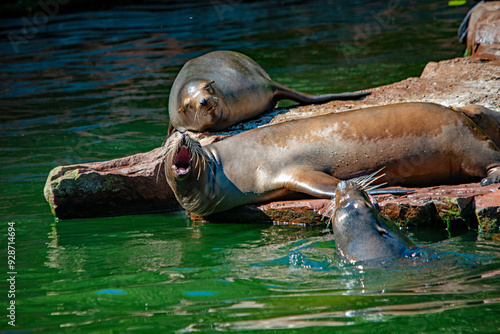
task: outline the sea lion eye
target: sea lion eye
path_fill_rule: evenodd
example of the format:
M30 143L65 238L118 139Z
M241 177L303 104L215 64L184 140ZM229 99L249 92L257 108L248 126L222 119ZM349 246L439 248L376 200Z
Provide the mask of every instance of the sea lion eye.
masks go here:
M207 91L212 88L211 86L214 82L214 80L211 81L205 85L204 90L208 90Z

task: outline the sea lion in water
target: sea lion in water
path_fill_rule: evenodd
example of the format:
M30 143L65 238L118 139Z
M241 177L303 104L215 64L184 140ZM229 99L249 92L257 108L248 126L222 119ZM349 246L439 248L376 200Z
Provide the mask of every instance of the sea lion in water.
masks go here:
M304 104L324 103L333 100L359 99L370 93L349 93L317 95L309 95L295 91L271 80L268 74L252 59L240 53L229 51L215 51L188 61L181 69L172 86L169 99L169 116L170 120L169 131L170 135L174 128L182 132L186 130L199 131L215 131L225 129L232 125L273 109L279 100L288 99Z
M398 228L393 222L383 216L374 205L366 192L366 187L373 179L373 174L367 177L354 180L342 181L337 185L335 197L332 201L334 203L332 216L330 220L337 250L341 256L352 262L386 258L401 257L407 250L416 247Z
M332 198L335 194L339 180L365 175L385 166L385 175L381 181L391 185L414 186L453 184L475 181L482 178L482 185L500 181L500 151L482 131L468 118L459 112L432 103L403 103L393 105L374 107L296 120L249 130L204 147L186 134L175 132L166 142L165 166L166 178L180 204L188 211L202 216L224 211L243 205L280 199L293 193L321 198Z

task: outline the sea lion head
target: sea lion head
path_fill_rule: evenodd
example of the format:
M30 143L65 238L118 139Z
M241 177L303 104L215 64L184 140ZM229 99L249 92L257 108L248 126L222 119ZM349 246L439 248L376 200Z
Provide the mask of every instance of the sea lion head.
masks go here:
M336 190L335 201L335 209L331 219L335 239L336 247L341 256L352 262L401 256L406 249L413 247L412 243L406 236L402 234L394 223L382 216L377 207L375 200L370 197L366 192L368 184L364 178L360 178L353 180L339 182Z
M454 108L462 112L474 122L493 142L497 147L500 147L500 113L491 109L478 105L469 105L458 108Z
M195 131L201 132L211 129L220 119L219 104L220 100L213 81L197 80L187 82L183 87L179 96L179 108L177 111L179 120L171 119L173 127L182 132L189 129Z
M206 192L207 178L209 174L210 166L211 161L205 149L201 146L199 142L193 139L186 133L181 133L177 131L170 136L165 144L166 148L166 152L164 158L164 166L166 178L168 183L180 204L188 211L196 213L202 211L210 205L210 199Z
M203 170L206 169L208 161L207 155L199 142L193 139L187 134L187 133L175 132L168 138L165 146L167 147L164 159L165 165L165 172L168 180L181 180L186 181L192 178L199 179Z

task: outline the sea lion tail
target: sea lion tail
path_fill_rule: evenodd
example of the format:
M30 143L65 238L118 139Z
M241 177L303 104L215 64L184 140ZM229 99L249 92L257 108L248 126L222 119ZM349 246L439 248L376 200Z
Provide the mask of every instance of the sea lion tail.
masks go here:
M275 101L286 99L291 100L297 102L301 104L319 104L329 102L335 100L353 100L360 99L372 93L369 92L348 92L335 94L331 94L313 95L302 93L282 85L274 82Z

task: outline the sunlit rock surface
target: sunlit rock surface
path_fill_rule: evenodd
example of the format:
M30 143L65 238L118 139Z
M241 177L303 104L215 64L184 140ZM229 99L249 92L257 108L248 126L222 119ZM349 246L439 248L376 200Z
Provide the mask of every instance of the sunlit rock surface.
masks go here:
M165 148L158 148L149 152L134 155L129 157L102 162L56 167L49 174L44 190L44 194L55 216L64 219L119 215L180 209L166 181L162 163L162 158Z

